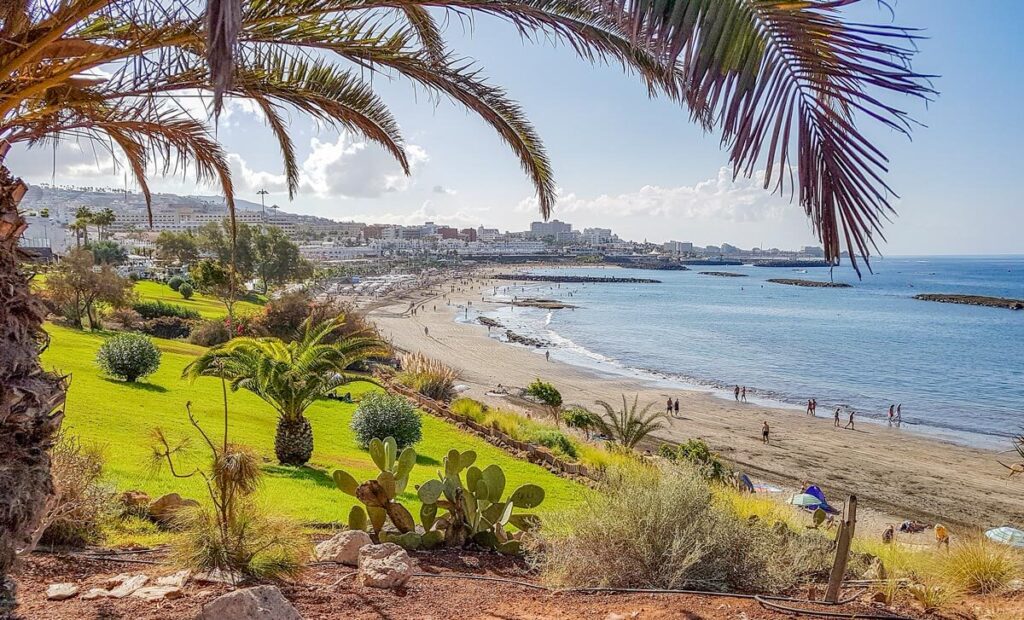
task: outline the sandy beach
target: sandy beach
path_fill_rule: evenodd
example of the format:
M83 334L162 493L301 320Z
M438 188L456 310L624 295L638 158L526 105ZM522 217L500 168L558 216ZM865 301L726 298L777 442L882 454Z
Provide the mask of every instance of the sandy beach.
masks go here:
M375 308L368 314L394 346L436 358L461 371L461 382L471 388L464 395L504 408L523 409L503 397L487 394L499 384L519 388L540 377L557 385L566 402L591 406L598 399L621 403L620 394L639 395L641 403L654 402L660 409L668 397L679 398L680 416L670 421L670 427L658 433L656 441L680 442L697 436L740 469L754 477L792 488L805 481L820 485L836 501L851 492L857 495L861 506L872 509L883 520L917 519L966 527L990 527L1024 522L1024 482L1009 478L992 451L959 446L900 429L860 422L854 430L834 429L831 412L822 411L813 419L797 410L738 403L704 392L686 388L672 389L645 379L612 375L555 361L546 361L542 350L504 343L488 336L486 326L458 323L454 319L459 306L471 301L474 309L485 310L496 307L495 303L481 301L481 291L499 283L486 280L487 272L478 272L471 283L459 284L460 290L446 295L452 304L424 290ZM759 432L765 419L772 427L772 445L763 445ZM412 304L421 304L414 315L409 311Z

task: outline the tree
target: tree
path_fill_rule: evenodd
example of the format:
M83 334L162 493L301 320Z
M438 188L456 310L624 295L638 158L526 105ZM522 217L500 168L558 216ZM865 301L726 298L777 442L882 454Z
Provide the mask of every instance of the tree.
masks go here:
M128 257L126 250L121 246L111 241L104 240L93 243L87 248L93 255L96 264L103 265L119 265L124 263Z
M69 227L76 232L76 244L77 242L77 235L81 233L82 239L82 243L77 246L79 247L82 245L88 246L89 242L88 233L88 227L93 224L94 213L86 206L80 206L75 213L75 220Z
M543 382L538 378L527 387L526 393L540 401L548 410L549 413L556 422L556 426L560 428L561 422L560 410L563 401L560 393L551 383Z
M244 280L248 280L253 277L255 259L254 255L253 240L254 235L253 228L245 224L237 225L236 233L233 240L230 220L225 220L219 223L211 222L199 228L196 235L196 244L201 253L211 255L219 262L224 265L232 265L239 276Z
M107 227L115 223L117 217L111 208L104 208L103 210L92 215L91 219L91 223L97 227L98 233L100 240L103 240L107 238Z
M273 407L279 416L275 439L275 454L281 464L301 466L310 459L313 449L312 427L303 414L309 406L344 384L354 381L373 381L368 378L350 374L346 370L355 363L383 354L386 350L384 343L371 336L355 336L333 344L325 344L324 339L344 322L344 317L318 323L307 321L304 325L303 338L289 344L277 338L238 338L208 350L184 369L183 377L194 380L201 376L223 376L229 380L233 391L242 388L252 392Z
M125 307L131 299L132 285L130 280L118 276L109 265L104 265L98 269L95 268L96 262L91 252L83 249L71 250L49 275L46 281L46 295L53 304L74 327L82 328L83 318L88 320L89 329L94 329L100 325L96 310L97 303L105 303L115 307Z
M262 287L262 291L265 295L271 287L311 277L313 272L312 265L301 257L298 246L287 237L280 228L272 227L266 230L256 230L253 239L253 253L255 274L259 279Z
M234 306L244 295L244 285L238 274L229 267L214 260L204 259L193 265L190 274L191 279L194 283L195 289L204 294L216 298L224 304L227 310L229 323L233 326L234 320Z
M649 412L654 403L647 404L642 410L638 411L638 396L634 398L632 405L627 404L626 396L622 394L622 409L616 412L610 404L602 400L595 402L605 410L607 418L595 414L591 425L594 430L625 448L632 449L649 434L665 427L663 420L668 417L660 410Z
M185 232L162 231L158 236L155 242L158 257L164 260L172 261L182 265L195 261L199 255L198 247L195 239L191 233Z

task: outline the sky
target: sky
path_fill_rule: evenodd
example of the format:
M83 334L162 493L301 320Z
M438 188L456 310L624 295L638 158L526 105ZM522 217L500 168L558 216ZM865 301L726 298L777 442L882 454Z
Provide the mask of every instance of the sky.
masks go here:
M542 136L553 165L560 198L553 215L578 227L605 226L627 239L791 248L818 243L799 205L763 190L757 179L733 179L718 138L692 125L686 110L666 100L650 100L640 82L617 67L588 65L564 47L522 40L511 25L489 18L478 18L470 29L455 19L446 26L449 43L460 55L476 60L492 83L501 85L523 108ZM1024 112L1024 55L1019 52L1019 27L1024 21L1024 1L984 0L967 3L951 0L891 0L897 24L922 28L927 39L920 42L914 69L933 75L938 97L928 105L908 100L905 104L921 124L911 139L887 130L868 130L890 159L889 183L900 196L894 202L898 215L886 226L882 254L1022 254ZM355 135L321 128L295 113L288 117L304 175L300 192L291 203L284 189L276 142L259 114L243 103L230 103L217 128L217 137L229 152L239 197L258 202L261 187L271 192L266 201L286 211L376 223L416 224L429 220L448 225L524 230L538 217L533 189L513 154L483 122L448 101L434 101L421 90L377 76L373 84L398 119L407 143L412 174L405 177L386 153ZM84 144L65 142L57 149L16 150L7 161L28 182L124 187L126 177L106 153ZM152 180L153 190L180 193L212 193L188 178L172 177ZM888 22L891 14L872 0L854 8L857 19Z

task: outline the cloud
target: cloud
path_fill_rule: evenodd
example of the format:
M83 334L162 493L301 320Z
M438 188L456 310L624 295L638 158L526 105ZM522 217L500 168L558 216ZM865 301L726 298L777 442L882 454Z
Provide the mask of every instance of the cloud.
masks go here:
M575 193L565 193L560 190L555 210L559 216L574 214L591 214L609 217L653 217L707 221L711 220L738 223L760 222L781 219L791 210L786 200L763 189L764 171L759 172L752 178L739 178L733 181L731 168L722 167L716 176L694 184L674 187L644 186L637 191L613 195L604 194L593 198L586 198ZM538 213L536 196L520 201L515 210L524 213Z
M311 139L311 152L302 165L303 185L319 197L376 198L389 193L404 191L410 187L412 180L401 169L399 165L389 153L375 144L356 139L347 133L342 133L335 142L322 142L316 138ZM425 150L416 145L406 145L406 153L412 173L429 159Z
M284 174L274 174L269 172L252 170L241 156L235 153L230 153L227 157L230 166L233 182L238 190L251 193L263 189L273 193L279 193L287 191L287 182Z
M456 195L457 191L453 189L445 187L441 185L435 185L432 189L433 193L439 194L450 195Z

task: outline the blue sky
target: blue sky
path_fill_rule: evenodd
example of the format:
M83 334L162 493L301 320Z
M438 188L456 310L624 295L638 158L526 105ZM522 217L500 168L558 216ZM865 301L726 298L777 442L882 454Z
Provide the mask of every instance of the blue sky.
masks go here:
M522 41L511 26L491 19L478 19L469 32L456 20L448 25L452 48L478 61L490 78L520 102L545 141L562 195L554 216L578 226L606 226L628 238L792 247L816 242L798 206L762 191L755 181L732 182L716 135L706 135L690 123L686 111L667 101L648 99L639 82L616 67L593 67L575 58L571 50ZM896 203L899 215L886 229L885 254L957 254L1024 253L1022 204L1024 57L1019 50L1019 27L1024 21L1024 4L1015 0L984 0L967 3L944 0L900 0L894 4L897 23L926 29L914 68L941 76L934 82L941 95L930 106L907 102L917 119L926 125L910 139L881 130L870 133L891 157L891 186L902 196ZM436 103L405 84L378 79L374 83L401 123L414 163L414 175L405 179L382 152L355 137L319 129L300 117L292 117L293 132L306 175L304 189L290 205L281 188L276 144L260 118L236 104L222 120L217 134L232 155L241 197L257 201L260 186L275 191L268 199L290 211L375 222L415 223L428 219L460 226L491 225L519 231L537 218L530 186L515 158L488 127L450 102ZM124 173L113 170L103 154L69 144L58 151L55 168L51 151L18 154L17 171L29 181L121 186ZM890 13L868 0L855 10L858 18L888 21ZM155 189L194 193L196 184L178 178L154 182Z

